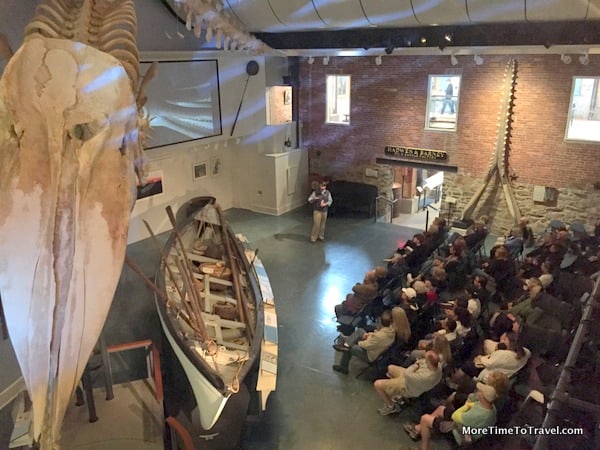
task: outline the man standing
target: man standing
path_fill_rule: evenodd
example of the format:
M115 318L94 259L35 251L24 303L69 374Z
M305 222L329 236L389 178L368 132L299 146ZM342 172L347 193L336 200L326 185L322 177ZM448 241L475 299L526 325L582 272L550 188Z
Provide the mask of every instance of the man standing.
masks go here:
M445 114L446 106L450 106L450 113L453 114L455 113L453 97L453 86L450 78L447 81L447 86L445 90L445 96L442 107L441 114Z
M310 241L314 243L317 239L324 242L324 234L328 211L328 207L332 204L333 200L331 194L326 188L327 187L326 182L322 181L319 185L318 189L313 190L307 201L313 205L313 225L310 237Z

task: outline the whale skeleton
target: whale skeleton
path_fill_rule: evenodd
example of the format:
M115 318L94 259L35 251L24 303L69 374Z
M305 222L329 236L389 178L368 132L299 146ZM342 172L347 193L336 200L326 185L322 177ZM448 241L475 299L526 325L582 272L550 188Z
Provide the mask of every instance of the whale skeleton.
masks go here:
M120 276L125 255L130 212L135 200L136 173L141 181L145 173L141 141L149 121L138 113L145 102L144 87L154 71L150 69L140 84L139 59L135 38L137 27L133 0L42 0L25 31L24 43L10 58L0 81L0 262L0 290L9 333L32 404L32 436L42 450L58 448L64 413L102 329ZM2 55L11 56L4 45Z

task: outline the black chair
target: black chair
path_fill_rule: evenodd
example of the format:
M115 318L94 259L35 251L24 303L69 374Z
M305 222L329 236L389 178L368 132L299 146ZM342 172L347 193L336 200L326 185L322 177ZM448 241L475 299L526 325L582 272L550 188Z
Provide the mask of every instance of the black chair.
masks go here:
M357 374L355 378L358 378L370 369L374 368L378 378L382 372L385 374L387 367L386 361L392 348L393 348L395 344L398 339L397 339L374 360L370 362Z

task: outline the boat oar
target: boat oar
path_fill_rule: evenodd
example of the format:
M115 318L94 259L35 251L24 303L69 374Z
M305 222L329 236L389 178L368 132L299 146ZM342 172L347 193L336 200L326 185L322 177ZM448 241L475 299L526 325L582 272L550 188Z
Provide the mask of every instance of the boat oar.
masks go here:
M189 291L193 301L196 302L196 305L200 305L200 297L193 283L193 273L187 253L179 232L177 228L177 224L171 207L167 205L166 210L170 222L173 227L173 232L181 250L184 260L179 268L182 275L182 279L186 285L186 289ZM201 336L205 341L206 345L210 350L212 347L201 312L198 318L198 324L202 330Z
M149 288L150 288L158 295L160 299L164 301L167 308L174 308L178 316L182 317L183 320L193 329L198 332L199 332L191 321L191 317L181 314L181 311L170 302L166 294L161 290L145 275L140 267L132 260L126 255L125 260L126 264L139 275Z
M215 205L221 225L223 236L224 245L231 268L232 272L232 279L236 295L237 305L242 322L246 325L246 329L250 340L252 340L254 332L249 321L249 315L246 303L242 297L242 292L239 279L240 274L239 272L239 268L233 256L230 239L232 239L227 230L227 228L220 205Z
M158 240L149 224L145 219L143 221L151 237L152 241L156 248L159 253L162 262L165 267L174 286L177 291L182 304L191 321L193 318L195 323L202 318L198 319L196 313L190 309L190 307L185 300L185 295L181 290L174 274L168 262L167 257L164 256ZM200 333L201 326L196 325L191 328ZM168 297L167 300L168 303Z

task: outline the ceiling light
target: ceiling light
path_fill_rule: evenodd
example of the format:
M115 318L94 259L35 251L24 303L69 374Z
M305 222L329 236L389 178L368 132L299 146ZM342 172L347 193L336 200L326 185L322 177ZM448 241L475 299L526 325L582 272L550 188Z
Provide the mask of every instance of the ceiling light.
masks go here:
M313 64L315 60L315 58L311 56L310 58L309 56L308 63L309 64Z
M377 55L379 56L376 56L375 60L375 64L378 66L382 64L382 59L381 55Z
M323 65L328 65L329 63L329 56L325 56L322 61L323 63Z
M474 61L476 65L482 65L483 63L483 59L480 55L476 54L474 56Z
M585 54L580 56L579 58L579 62L583 65L588 65L590 61L589 58L589 56L586 52Z
M426 45L427 43L427 39L426 37L422 37L420 38L420 42L422 45Z
M572 58L571 56L566 54L562 54L560 58L563 63L566 64L571 64L572 60Z
M451 64L452 66L456 66L458 63L458 61L455 55L453 53L450 57Z

